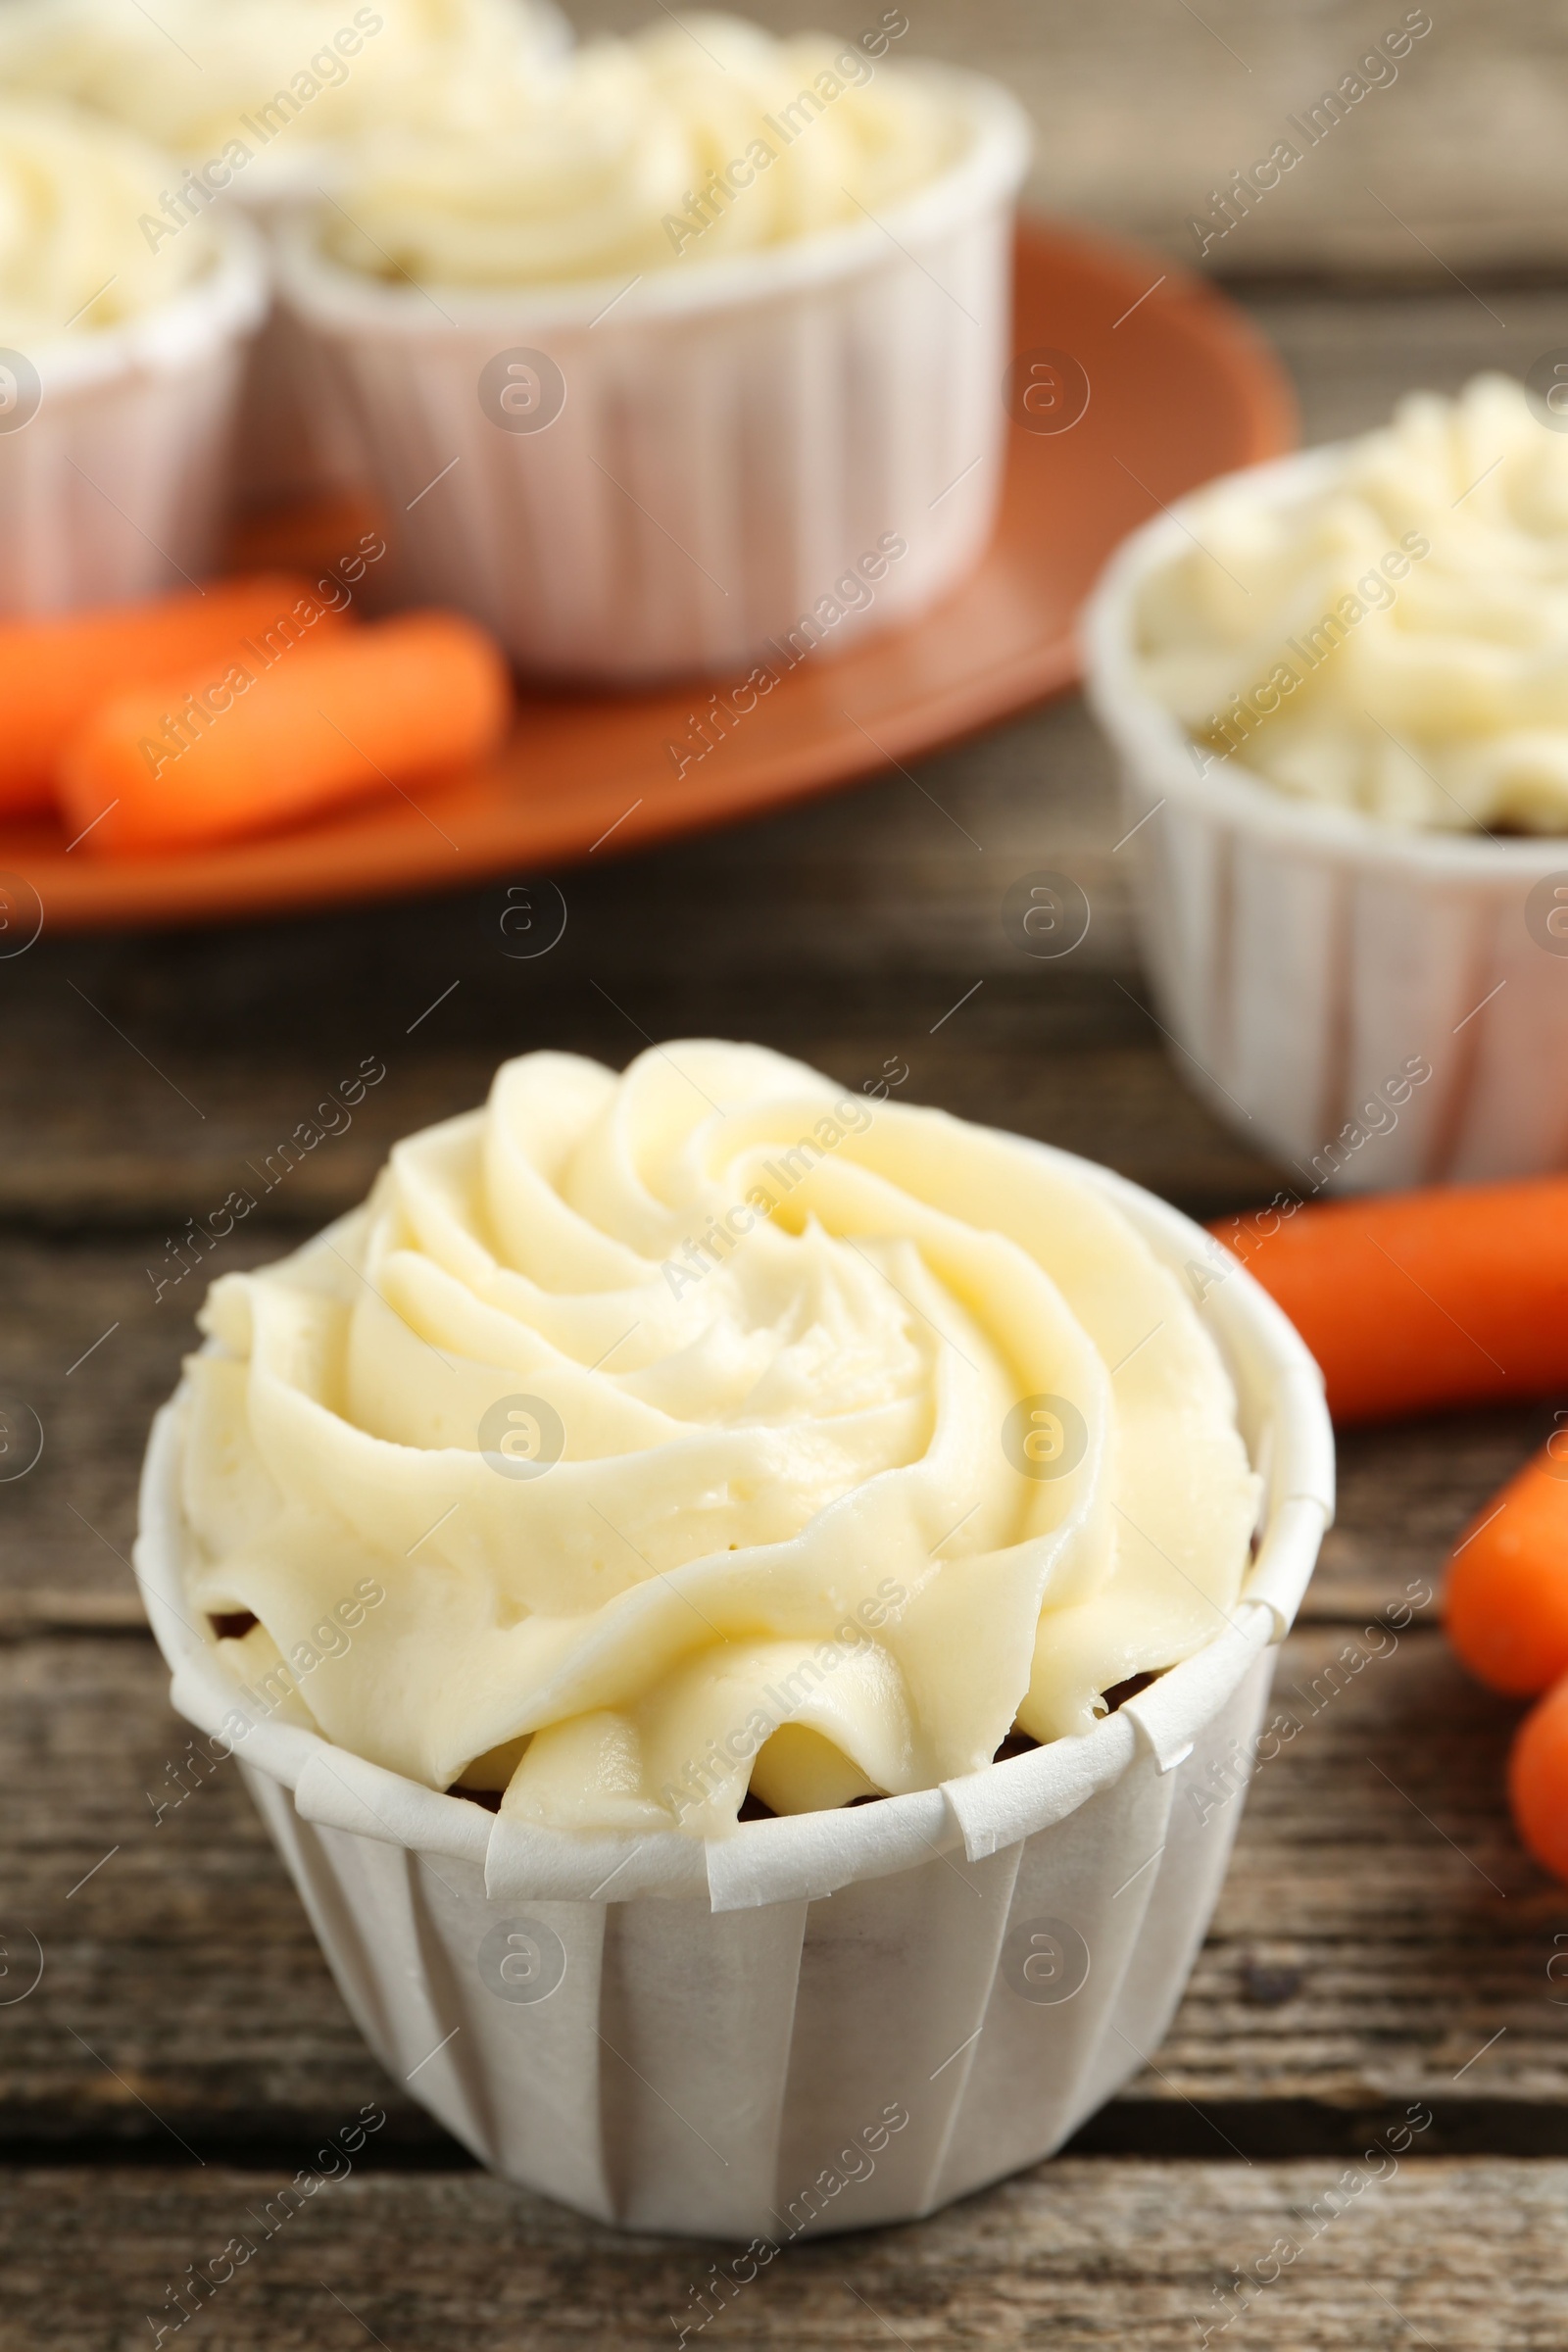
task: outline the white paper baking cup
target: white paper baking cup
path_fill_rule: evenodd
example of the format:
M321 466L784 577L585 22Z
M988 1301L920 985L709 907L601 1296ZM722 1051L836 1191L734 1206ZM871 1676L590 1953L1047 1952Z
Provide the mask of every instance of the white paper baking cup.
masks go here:
M424 1788L257 1712L185 1600L178 1396L155 1420L142 1484L137 1574L180 1712L210 1734L250 1721L236 1747L242 1772L297 1885L344 1998L376 2055L487 2166L600 2219L650 2230L770 2240L910 2219L1051 2153L1154 2050L1176 2006L1222 1882L1273 1658L1310 1575L1333 1502L1333 1446L1317 1369L1279 1309L1209 1237L1138 1188L1067 1154L1046 1152L1112 1200L1172 1268L1221 1270L1203 1309L1238 1385L1240 1423L1266 1489L1257 1550L1241 1600L1213 1642L1078 1739L1065 1740L930 1790L838 1811L752 1822L726 1838L586 1836L531 1828Z
M315 220L285 225L278 258L283 298L333 357L363 432L368 473L388 507L406 592L463 608L493 629L520 667L538 673L614 681L737 667L784 643L806 615L823 652L922 612L976 563L995 525L1005 427L1002 381L1009 348L1011 216L1030 151L1027 119L1008 93L979 77L944 71L940 89L968 124L963 160L918 194L847 227L739 257L592 284L496 294L380 283L327 259ZM892 535L908 548L835 620L819 608ZM514 361L522 393L504 380Z
M1568 840L1492 839L1391 829L1358 813L1295 803L1233 757L1200 773L1185 728L1139 684L1134 608L1144 579L1191 550L1192 502L1184 502L1132 534L1109 564L1083 616L1087 700L1119 757L1139 934L1161 1020L1176 1045L1181 1073L1224 1120L1298 1169L1312 1190L1353 1191L1530 1175L1568 1163ZM1345 454L1332 446L1249 469L1244 477L1258 496L1288 502L1312 495L1340 471ZM1410 1057L1424 1057L1433 1075L1408 1093L1391 1126L1387 1087Z
M8 430L0 414L0 612L45 612L127 599L194 584L213 565L226 513L230 449L246 338L256 328L267 306L266 263L261 243L243 219L212 222L217 248L213 269L178 297L122 325L22 356L36 373L39 398L35 413Z

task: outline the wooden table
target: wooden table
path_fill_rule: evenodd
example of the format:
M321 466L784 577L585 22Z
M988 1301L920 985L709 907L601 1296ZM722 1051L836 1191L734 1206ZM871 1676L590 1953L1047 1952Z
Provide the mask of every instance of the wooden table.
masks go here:
M154 2340L147 2315L368 2099L390 2118L367 2158L266 2247L178 2340L224 2352L504 2352L667 2344L707 2251L612 2234L479 2174L362 2047L234 1773L221 1769L157 1820L188 1746L127 1571L134 1475L147 1420L190 1343L194 1281L154 1299L172 1237L212 1208L367 1054L388 1067L350 1129L289 1175L214 1268L265 1257L359 1198L395 1136L477 1102L502 1055L550 1044L623 1061L649 1037L718 1031L781 1046L854 1084L900 1056L913 1097L1098 1155L1200 1214L1247 1204L1278 1179L1185 1092L1150 1018L1131 942L1108 765L1079 707L1067 702L920 768L752 828L566 875L566 937L537 963L507 961L483 894L223 933L56 940L1 965L0 1386L40 1413L46 1449L29 1476L2 1487L0 2014L0 2345L23 2352L118 2352ZM1568 1897L1518 1851L1500 1797L1513 1709L1474 1690L1451 1663L1430 1607L1447 1542L1549 1424L1545 1406L1353 1436L1343 1446L1343 1514L1278 1676L1300 1736L1256 1777L1217 1920L1166 2046L1059 2159L918 2227L819 2244L780 2259L711 2331L734 2346L1193 2346L1223 2315L1215 2290L1286 2237L1303 2250L1226 2334L1235 2347L1561 2346L1568 2186ZM1568 299L1492 293L1505 329L1469 296L1261 299L1254 307L1298 372L1311 437L1374 419L1397 390L1568 342ZM1059 967L1016 956L1000 920L1007 881L1039 866L1072 872L1095 907L1085 946ZM1311 2207L1415 2101L1434 2119L1396 2168L1312 2235ZM1393 1647L1362 1630L1406 1595L1423 1605Z

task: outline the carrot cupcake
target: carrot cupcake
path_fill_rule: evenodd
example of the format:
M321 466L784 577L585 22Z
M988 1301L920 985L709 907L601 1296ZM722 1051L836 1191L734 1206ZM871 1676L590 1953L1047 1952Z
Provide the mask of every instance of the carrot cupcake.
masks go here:
M1215 483L1134 536L1113 562L1087 619L1090 699L1123 760L1129 825L1136 825L1146 952L1187 1073L1219 1110L1293 1161L1308 1191L1535 1174L1568 1160L1568 442L1550 397L1500 376L1481 376L1456 400L1412 393L1380 430Z
M467 606L533 670L620 679L743 662L798 630L808 651L913 613L953 584L982 549L994 519L1003 439L1012 207L1029 152L1024 117L1006 93L977 77L900 59L907 20L893 9L856 41L776 40L731 18L702 15L572 54L495 124L395 130L362 144L334 200L289 232L282 270L286 300L333 357L358 413L369 463L401 528L411 589Z
M1186 1221L1085 1162L832 1083L760 1049L690 1042L649 1052L620 1078L576 1057L537 1053L501 1070L486 1107L400 1145L365 1206L280 1265L216 1283L203 1316L209 1336L149 1455L140 1566L183 1707L239 1756L375 2046L398 2054L434 2025L466 2028L457 2064L418 2075L419 2091L490 2162L596 2211L661 2228L760 2230L808 2150L897 2097L914 2128L876 2192L824 2227L916 2212L1054 2146L1160 2031L1215 1894L1234 1819L1196 1774L1247 1737L1327 1511L1326 1423L1310 1363L1263 1297ZM638 2044L618 2156L592 2020ZM637 2084L675 2085L703 2139L675 2152ZM991 2039L935 2092L930 2071L982 2027ZM432 1888L405 1875L410 1853L431 1855ZM1248 1442L1271 1461L1262 1494Z

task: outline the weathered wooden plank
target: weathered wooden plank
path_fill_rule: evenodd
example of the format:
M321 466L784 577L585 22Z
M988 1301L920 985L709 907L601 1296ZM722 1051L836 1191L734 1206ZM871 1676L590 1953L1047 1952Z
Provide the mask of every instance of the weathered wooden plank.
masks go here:
M1327 1538L1303 1610L1303 1618L1374 1616L1406 1594L1424 1611L1440 1593L1446 1554L1466 1523L1552 1432L1551 1405L1482 1410L1338 1433L1339 1514Z
M1188 2352L1204 2341L1334 2352L1427 2344L1451 2352L1556 2352L1561 2343L1561 2245L1568 2215L1568 2164L1441 2160L1383 2152L1357 2163L1222 2164L1056 2161L915 2226L738 2258L733 2248L620 2235L480 2174L426 2176L359 2170L323 2185L285 2222L283 2188L316 2151L308 2136L271 2170L41 2169L15 2175L0 2212L0 2256L9 2282L0 2334L5 2352L122 2352L145 2347L184 2310L207 2352L328 2352L369 2341L402 2352L609 2352L701 2338L704 2311L723 2344L845 2352L900 2341L911 2351L972 2345Z
M1558 289L1513 285L1483 300L1450 285L1445 291L1390 294L1365 285L1319 293L1250 291L1245 305L1288 365L1301 407L1303 439L1309 446L1384 422L1401 394L1423 387L1453 395L1478 370L1495 368L1522 378L1542 353L1556 351L1568 337L1568 298Z
M1431 1628L1368 1638L1307 1628L1285 1645L1274 1706L1281 1723L1252 1787L1217 1922L1155 2072L1131 2085L1091 2143L1226 2154L1227 2144L1342 2146L1391 2101L1426 2097L1441 2119L1435 2144L1568 2148L1568 2054L1551 1960L1568 1936L1568 1894L1543 1880L1514 1844L1502 1802L1503 1759L1515 1710L1467 1685ZM375 2096L386 2100L393 2140L427 2148L439 2137L402 2091L384 2083L338 2002L299 1906L229 1764L195 1771L186 1728L167 1710L164 1669L147 1642L77 1637L0 1649L0 1785L14 1792L0 1835L7 1931L38 1937L46 1965L36 1991L0 2011L0 2138L12 2144L123 2142L177 2156L173 2136L206 2152L273 2146Z
M0 1177L0 1214L12 1222L59 1229L85 1223L161 1228L149 1236L158 1267L191 1217L205 1224L241 1188L273 1217L308 1228L358 1201L399 1136L481 1102L500 1059L545 1046L623 1065L644 1041L723 1031L796 1054L855 1088L904 1066L904 1096L1098 1157L1197 1213L1215 1216L1267 1198L1289 1175L1223 1129L1182 1085L1165 1053L1137 974L994 974L949 1027L942 1024L976 979L969 969L848 983L843 976L779 980L764 970L724 984L721 997L660 977L620 993L624 1017L596 995L593 979L564 975L559 988L537 990L526 1010L470 999L474 1021L440 1053L388 1054L389 1076L339 1142L326 1142L279 1175L268 1199L266 1170L284 1168L283 1147L359 1055L353 1039L340 1056L292 1041L279 1021L273 1060L251 1063L244 1081L208 1078L227 1062L221 1039L214 1040L211 1065L161 1055L207 1109L206 1123L173 1133L149 1073L126 1052L122 1064L91 1059L111 1148L100 1149L57 1114L65 1087L49 1070L61 1058L82 1067L82 1040L32 1034L11 1067L7 1126L25 1139ZM452 984L449 974L399 992L399 1013ZM100 996L123 1026L124 1007L108 988ZM157 1055L157 1033L144 1021L135 1034ZM318 1031L329 1034L332 1015L323 1004Z
M1173 1074L1135 967L1124 859L1107 757L1074 702L922 765L923 792L902 773L769 820L617 863L597 861L561 876L568 917L559 945L532 961L503 954L502 890L205 934L40 940L0 971L9 1051L0 1071L0 1119L10 1143L0 1172L0 1216L30 1221L160 1222L173 1235L244 1187L270 1216L317 1222L355 1201L397 1136L480 1101L498 1060L534 1046L582 1051L621 1064L650 1038L721 1032L780 1046L856 1086L902 1062L908 1096L1097 1153L1186 1202L1215 1209L1248 1201L1280 1181L1257 1150L1229 1136ZM1056 964L1027 956L1003 921L1003 897L1022 873L1067 871L1088 894L1094 914L1083 946ZM283 1173L288 1139L367 1060L386 1075L319 1121L338 1131Z
M1503 1802L1506 1750L1521 1710L1469 1683L1432 1627L1378 1639L1314 1627L1293 1636L1283 1650L1265 1738L1215 1927L1159 2062L1171 2084L1203 2104L1248 2090L1370 2112L1385 2097L1419 2093L1446 2114L1459 2102L1562 2102L1568 2091L1568 2059L1552 1958L1568 1929L1568 1892L1537 1871L1516 1843Z
M129 1566L138 1466L152 1414L176 1384L181 1356L200 1340L191 1318L207 1276L193 1274L158 1300L146 1271L170 1266L163 1233L45 1240L0 1232L0 1401L25 1405L42 1427L42 1453L24 1475L0 1481L0 1637L32 1628L87 1625L144 1628L145 1616ZM278 1230L255 1239L243 1227L216 1265L238 1267L277 1253L289 1238ZM13 1412L14 1443L30 1444L24 1418Z

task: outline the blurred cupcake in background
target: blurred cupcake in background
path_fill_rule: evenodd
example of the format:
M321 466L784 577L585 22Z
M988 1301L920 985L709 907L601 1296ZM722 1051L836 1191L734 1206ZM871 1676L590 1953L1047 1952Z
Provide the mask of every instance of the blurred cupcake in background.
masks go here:
M580 50L534 82L523 104L491 120L401 125L362 142L332 201L291 224L282 259L284 297L332 354L354 402L373 474L402 531L409 587L471 610L533 670L614 679L719 668L791 641L801 653L913 614L958 578L990 536L1000 477L1012 210L1029 155L1025 118L1007 93L968 74L892 60L908 19L893 8L858 38L777 40L732 18L702 15Z
M0 97L0 611L47 611L175 588L211 564L220 526L245 341L266 311L266 270L260 245L242 218L191 220L164 238L150 237L145 226L178 173L174 159L103 118L55 101Z
M1380 825L1455 833L1568 834L1568 436L1543 427L1519 382L1483 374L1456 401L1423 391L1402 398L1392 421L1301 473L1296 496L1264 498L1249 476L1207 496L1203 541L1149 579L1142 596L1143 682L1192 735L1200 766L1230 760L1294 801L1361 813Z
M549 0L161 0L155 15L120 0L13 0L0 14L0 85L67 99L107 115L179 156L212 194L231 185L246 200L316 185L342 143L389 122L461 118L473 93L487 93L565 44L565 26Z
M1089 699L1122 760L1127 825L1137 834L1143 948L1187 1074L1217 1109L1296 1167L1309 1192L1529 1175L1568 1164L1568 425L1544 391L1487 374L1451 400L1427 391L1406 396L1386 427L1211 484L1132 536L1112 563L1086 615Z
M883 64L896 33L881 33L879 55L817 34L782 42L734 18L701 17L690 27L659 23L631 41L603 41L583 50L537 85L527 114L492 122L475 141L471 120L434 115L422 135L403 122L365 143L352 166L352 204L322 230L323 248L363 274L478 291L569 284L721 260L849 224L930 184L963 152L966 124L941 84Z
M552 0L163 0L153 14L121 0L14 0L0 11L0 89L69 100L115 120L179 158L161 182L155 218L172 233L227 195L270 231L288 205L332 187L351 142L377 125L433 121L455 125L508 106L568 35ZM352 442L307 348L275 318L255 343L238 450L239 487L251 499L328 489L352 477Z

